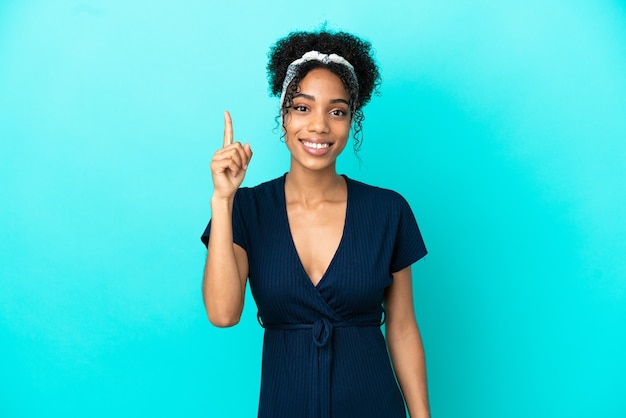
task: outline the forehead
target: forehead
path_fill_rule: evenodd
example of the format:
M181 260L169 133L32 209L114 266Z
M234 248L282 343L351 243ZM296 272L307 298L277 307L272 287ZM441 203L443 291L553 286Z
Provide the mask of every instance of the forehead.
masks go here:
M314 68L307 73L301 80L299 84L300 90L301 92L314 91L318 92L318 94L323 93L337 95L340 97L349 97L346 87L341 79L338 75L327 69L323 68Z

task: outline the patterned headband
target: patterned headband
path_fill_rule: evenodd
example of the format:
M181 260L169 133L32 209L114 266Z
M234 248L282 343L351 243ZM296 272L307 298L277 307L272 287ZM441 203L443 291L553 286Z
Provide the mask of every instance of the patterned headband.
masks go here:
M356 91L358 92L358 80L353 66L344 58L336 54L324 54L317 51L309 51L300 58L294 61L288 66L282 88L280 103L281 109L283 106L287 88L298 73L298 68L304 63L314 60L327 64L331 62L345 66L349 71L353 79Z

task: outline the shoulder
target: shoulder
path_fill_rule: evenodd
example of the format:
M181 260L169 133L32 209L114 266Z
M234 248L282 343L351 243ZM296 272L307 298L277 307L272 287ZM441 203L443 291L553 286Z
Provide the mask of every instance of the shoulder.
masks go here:
M281 198L284 194L284 176L267 181L252 187L241 187L235 195L234 202L235 210L256 211L269 208L267 206L274 207L280 204Z
M270 195L275 194L279 192L284 189L284 176L283 176L261 183L255 186L249 187L240 187L236 193L235 197L239 199L255 199L260 198L266 195Z
M400 193L393 190L371 185L345 177L349 190L352 194L353 198L360 200L371 205L382 206L390 208L401 208L409 205L406 200Z

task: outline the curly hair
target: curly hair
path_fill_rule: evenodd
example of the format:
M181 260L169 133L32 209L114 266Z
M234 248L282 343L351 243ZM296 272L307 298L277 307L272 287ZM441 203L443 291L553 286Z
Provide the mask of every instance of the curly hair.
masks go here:
M358 92L350 72L344 65L331 62L327 64L314 60L303 63L299 68L299 72L287 88L284 101L281 105L280 114L284 125L284 118L292 104L293 97L298 92L300 81L313 69L323 67L337 75L341 80L350 96L350 108L352 112L354 144L355 153L359 150L362 140L362 122L364 118L362 110L363 106L368 103L380 84L380 74L372 53L370 43L346 32L332 32L325 30L311 32L300 31L291 33L285 37L278 40L270 49L268 55L269 61L267 67L270 94L277 97L281 96L283 84L289 64L300 58L306 53L314 50L326 54L337 54L344 58L351 63L357 76Z

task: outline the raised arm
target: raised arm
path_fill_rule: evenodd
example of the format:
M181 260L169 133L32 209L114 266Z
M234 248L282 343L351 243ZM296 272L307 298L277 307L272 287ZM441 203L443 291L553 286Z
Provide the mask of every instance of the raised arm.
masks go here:
M243 309L245 290L248 273L248 263L246 251L233 242L232 216L234 197L244 178L252 153L249 144L233 143L233 132L232 121L229 111L224 112L224 136L223 147L214 154L210 167L214 186L214 191L211 199L212 215L211 226L202 289L206 312L211 323L219 327L233 326L238 323Z

